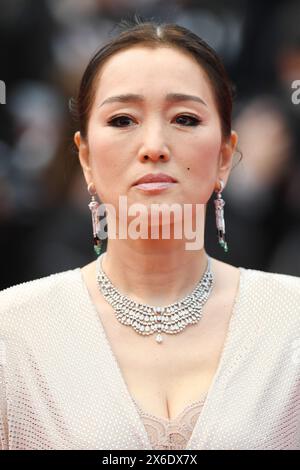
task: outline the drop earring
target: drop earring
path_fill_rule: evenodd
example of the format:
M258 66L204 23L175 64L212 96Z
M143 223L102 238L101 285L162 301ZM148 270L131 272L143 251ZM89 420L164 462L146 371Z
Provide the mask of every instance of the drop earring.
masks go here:
M94 247L94 251L98 257L101 253L102 243L98 236L99 226L98 214L97 214L100 204L95 200L96 190L94 184L93 182L89 183L87 188L89 193L92 197L90 202L88 206L91 211L92 219L93 235Z
M216 193L217 191L217 196L215 200L214 201L215 206L216 222L217 229L218 239L219 244L222 246L225 252L228 252L228 247L227 243L225 239L225 229L224 210L225 202L222 197L222 192L224 188L224 183L222 179L219 179L220 183L220 189L215 190Z

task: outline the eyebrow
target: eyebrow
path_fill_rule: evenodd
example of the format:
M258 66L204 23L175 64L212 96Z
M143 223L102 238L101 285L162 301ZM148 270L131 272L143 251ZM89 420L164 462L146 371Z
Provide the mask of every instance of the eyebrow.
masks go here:
M119 102L123 103L132 102L144 102L145 100L144 96L136 94L129 93L127 94L123 94L109 97L100 104L99 107L103 106L105 104ZM200 97L192 95L179 93L168 93L165 98L167 102L175 103L185 101L194 101L198 102L207 106L207 104Z

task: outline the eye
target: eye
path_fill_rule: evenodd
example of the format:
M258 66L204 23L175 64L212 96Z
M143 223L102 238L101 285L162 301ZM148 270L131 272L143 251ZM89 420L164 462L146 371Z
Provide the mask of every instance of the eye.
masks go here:
M128 127L128 121L132 121L132 119L128 116L124 115L120 115L112 118L108 121L108 125L114 127ZM121 125L118 125L119 124Z
M124 115L120 115L112 118L108 121L108 125L114 127L124 128L125 127L129 127L129 122L134 120L128 116ZM199 125L201 121L197 118L192 116L186 115L181 115L176 117L176 121L181 120L180 124L185 126L185 127L189 126L190 127Z
M187 115L181 115L176 117L176 121L180 120L182 121L178 123L181 124L185 125L184 122L187 122L186 119L189 120L187 126L195 126L199 125L201 121L198 118Z

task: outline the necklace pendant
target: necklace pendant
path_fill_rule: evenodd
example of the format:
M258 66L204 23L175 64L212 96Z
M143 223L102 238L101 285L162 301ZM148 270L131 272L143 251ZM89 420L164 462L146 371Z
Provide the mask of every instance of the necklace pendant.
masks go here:
M158 344L162 343L163 339L161 334L159 333L157 334L155 340L156 338L157 343L160 343Z

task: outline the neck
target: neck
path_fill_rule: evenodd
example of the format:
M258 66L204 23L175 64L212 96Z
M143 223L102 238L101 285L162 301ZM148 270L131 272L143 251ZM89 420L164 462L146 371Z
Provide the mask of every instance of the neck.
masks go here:
M166 305L174 302L190 293L203 275L207 267L208 259L204 249L196 250L186 250L185 245L182 240L131 240L109 239L106 252L102 261L103 270L120 292L138 302L154 305Z

